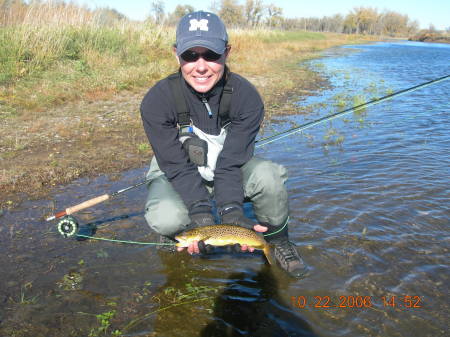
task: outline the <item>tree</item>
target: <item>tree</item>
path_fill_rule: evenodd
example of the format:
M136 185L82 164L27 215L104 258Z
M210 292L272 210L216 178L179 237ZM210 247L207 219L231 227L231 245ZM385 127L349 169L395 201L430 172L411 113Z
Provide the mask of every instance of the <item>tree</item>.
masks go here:
M275 6L274 4L271 4L267 6L267 12L268 14L267 23L269 27L273 27L280 26L282 21L282 8L280 7Z
M431 22L429 25L428 31L431 33L436 33L437 31L435 27Z
M411 35L416 33L419 29L419 24L417 20L413 20L413 21L408 22L407 31L408 35Z
M327 27L327 31L331 32L335 32L342 33L343 30L344 20L343 16L339 14L336 14L330 17L327 17L327 23L328 21Z
M219 13L220 9L220 1L218 0L211 0L210 6L208 8L209 11L213 13Z
M356 7L353 9L356 20L357 29L356 33L367 34L374 34L376 24L378 20L378 14L377 10L367 7Z
M161 24L164 22L165 16L165 11L164 7L165 7L163 0L155 0L151 2L150 16L156 24Z
M262 0L247 0L245 6L245 15L246 25L250 27L254 27L258 26L261 22L262 18L264 14L264 4L263 6Z
M244 13L244 7L238 4L237 0L222 0L219 12L219 15L226 25L234 27L243 26L245 22Z
M396 12L392 11L385 11L381 16L381 20L383 29L383 33L388 34L386 35L394 36L402 34L406 34L408 31L408 25L409 19L407 15L402 15Z
M358 26L357 19L356 15L353 13L349 13L345 18L343 25L344 26L343 29L344 33L350 34L357 33Z
M191 13L195 11L194 7L190 5L177 5L174 11L168 17L167 23L170 25L175 25L179 22L180 18L187 14Z
M95 12L97 18L97 22L101 25L106 26L111 25L118 21L126 20L127 19L125 15L119 12L115 9L109 8L101 8L94 11L94 14Z
M194 7L190 5L177 5L175 9L173 14L179 18L180 18L187 14L191 13L195 11Z

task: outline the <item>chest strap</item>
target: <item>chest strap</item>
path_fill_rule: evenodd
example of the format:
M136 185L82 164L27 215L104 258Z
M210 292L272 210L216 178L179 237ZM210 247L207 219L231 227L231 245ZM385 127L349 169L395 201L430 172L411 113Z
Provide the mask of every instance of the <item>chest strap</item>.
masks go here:
M181 81L181 77L180 73L174 73L168 77L172 93L174 97L177 112L178 122L180 129L182 129L191 125L190 113L184 97L182 91Z
M230 78L232 75L232 73L229 73L227 77L226 82L224 86L219 106L219 113L220 123L222 128L227 126L231 121L229 114L231 104L231 100L233 91L233 88L230 83Z

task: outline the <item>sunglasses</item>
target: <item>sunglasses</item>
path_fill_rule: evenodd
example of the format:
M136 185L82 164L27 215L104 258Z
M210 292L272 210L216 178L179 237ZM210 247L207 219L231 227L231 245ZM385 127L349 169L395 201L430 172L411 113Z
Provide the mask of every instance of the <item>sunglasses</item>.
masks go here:
M203 53L199 53L195 51L191 50L187 50L180 55L181 59L182 59L186 62L195 62L201 57L206 61L210 62L219 60L222 55L223 54L218 54L210 50L207 50L207 51Z

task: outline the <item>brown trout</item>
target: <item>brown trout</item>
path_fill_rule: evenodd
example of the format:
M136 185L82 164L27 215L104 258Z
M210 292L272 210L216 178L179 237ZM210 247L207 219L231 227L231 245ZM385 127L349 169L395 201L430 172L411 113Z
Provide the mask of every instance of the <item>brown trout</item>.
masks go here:
M221 246L232 245L237 243L241 245L247 245L256 249L264 250L263 251L269 263L274 265L274 261L271 255L269 245L265 240L262 235L252 230L238 226L232 225L223 224L219 225L216 225L200 227L189 230L179 234L174 238L179 242L175 244L178 247L187 247L194 241L198 241L203 240L205 244L208 244L214 246Z

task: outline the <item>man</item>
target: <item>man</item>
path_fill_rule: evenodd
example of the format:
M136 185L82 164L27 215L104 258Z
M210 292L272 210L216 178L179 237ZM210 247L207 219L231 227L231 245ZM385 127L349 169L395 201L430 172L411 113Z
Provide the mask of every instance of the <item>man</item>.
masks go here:
M253 156L256 136L264 115L263 103L256 89L246 79L229 71L226 65L226 60L231 50L225 25L214 13L199 11L184 16L178 24L174 52L180 67L179 72L160 81L146 93L141 105L141 114L145 130L155 155L151 163L148 175L152 180L146 205L146 219L152 229L160 234L163 242L172 241L176 234L188 228L215 224L212 208L212 191L222 223L238 225L265 233L266 240L274 246L274 254L281 267L293 276L303 276L306 268L295 247L287 238L288 207L287 192L284 184L287 178L286 170L280 165ZM243 208L244 199L252 200L258 225L244 215ZM206 253L208 249L201 240L188 247L188 253ZM252 247L242 246L242 251L253 251Z

